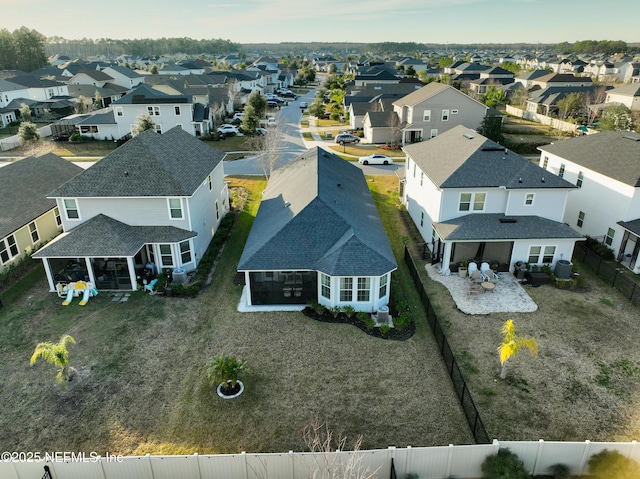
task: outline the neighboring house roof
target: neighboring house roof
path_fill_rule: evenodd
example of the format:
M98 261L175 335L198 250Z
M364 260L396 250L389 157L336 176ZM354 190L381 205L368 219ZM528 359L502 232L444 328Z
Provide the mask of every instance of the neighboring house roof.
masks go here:
M500 240L533 239L559 238L568 239L584 239L584 237L565 224L537 216L506 216L500 212L496 214L470 214L446 221L433 223L433 225L441 239L452 241L472 240L477 241Z
M640 187L640 134L624 131L604 131L596 134L577 137L542 146L537 149L560 157L625 184L635 187Z
M197 233L170 226L130 226L103 214L99 214L60 236L47 245L45 249L39 251L33 255L34 258L47 257L127 257L134 256L146 243L177 243L197 236Z
M516 78L524 80L533 80L538 79L549 74L550 73L546 70L533 70L533 71L521 73Z
M320 148L315 148L303 154L295 161L279 169L271 176L239 263L238 270L307 270L320 271L333 276L380 276L396 269L397 265L362 171L339 157Z
M384 127L388 128L393 127L400 127L400 123L397 114L393 111L372 111L367 114L369 120L369 124L371 128L380 127Z
M53 189L63 184L83 171L83 169L53 154L49 153L39 157L28 157L10 164L0 169L0 205L0 239L27 224L56 206L55 200L47 199L46 195Z
M566 97L572 93L587 93L594 92L596 87L592 86L570 86L566 87L554 86L531 91L530 92L527 101L537 104L550 105L548 106L556 105L558 101Z
M570 83L574 82L587 83L592 83L591 77L577 77L572 74L549 73L538 78L535 80L539 82L556 83Z
M640 96L640 83L632 83L616 88L612 89L607 92L609 94L621 95L626 96L636 97Z
M115 150L77 177L50 193L48 197L144 197L191 196L213 170L222 160L225 154L209 146L180 128L175 127L161 135L151 130L143 132Z
M190 97L183 95L170 95L155 89L145 83L139 85L132 91L113 103L117 105L126 104L138 104L181 103L190 103L191 101Z
M394 102L394 106L414 106L431 97L445 90L453 87L437 82L432 82L417 90L412 92L400 99Z
M93 99L95 97L95 93L98 92L101 98L103 98L120 95L120 93L111 89L111 88L103 87L102 88L97 86L85 84L70 84L68 86L69 96L72 97L78 98L79 96L83 96L89 99Z
M403 149L438 188L465 188L498 187L503 186L509 189L536 188L577 188L573 184L543 169L526 159L474 131L462 126L456 127L427 141L406 145Z
M78 75L83 74L89 77L94 80L99 81L106 81L113 80L113 78L109 75L101 71L97 70L79 70L74 77Z
M140 74L129 68L124 67L115 65L110 65L108 68L114 71L119 73L124 76L131 79L135 79L143 77L145 75Z
M85 117L74 123L80 125L116 125L117 123L114 117L112 108L108 107L82 116Z
M25 76L19 76L8 79L8 81L28 88L49 88L61 86L66 86L62 83L46 79L41 79L31 76L27 75Z

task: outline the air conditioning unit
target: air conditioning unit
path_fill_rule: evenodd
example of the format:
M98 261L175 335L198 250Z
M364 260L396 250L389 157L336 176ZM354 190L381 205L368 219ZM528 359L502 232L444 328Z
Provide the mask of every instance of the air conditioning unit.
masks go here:
M386 306L380 306L382 307L378 308L377 315L377 323L380 324L388 324L389 320L389 308Z

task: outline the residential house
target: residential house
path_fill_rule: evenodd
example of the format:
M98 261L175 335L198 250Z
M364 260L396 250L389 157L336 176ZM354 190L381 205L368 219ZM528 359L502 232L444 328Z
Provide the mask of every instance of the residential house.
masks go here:
M531 80L531 86L534 87L544 88L555 87L587 87L593 85L592 79L588 77L580 77L570 74L548 73L549 74L532 79Z
M470 128L475 128L479 127L488 110L488 107L450 86L440 83L432 82L421 88L394 102L394 110L398 116L402 131L401 144L411 143L425 139L432 138L459 125L464 125Z
M637 257L640 250L640 134L622 131L605 131L596 134L578 137L539 147L541 153L539 165L548 172L547 176L556 175L576 185L578 189L569 195L562 220L583 234L599 240L612 249L618 260L637 274L640 273L640 262Z
M206 134L212 129L212 123L208 106L193 102L192 97L185 95L169 95L144 84L140 84L134 90L112 104L116 122L118 125L120 138L135 132L135 128L141 117L148 115L155 125L155 130L160 133L178 126L190 134L196 136Z
M64 233L37 252L32 257L42 259L51 292L59 281L90 280L100 290L136 290L137 278L145 267L154 271L180 269L188 273L197 267L229 206L227 186L224 181L223 162L224 153L209 147L177 126L161 135L151 130L143 132L106 156L98 163L49 193L48 197L54 199L60 212Z
M238 271L244 274L245 284L243 299L248 305L298 305L301 309L310 301L317 301L328 307L351 306L359 311L375 311L389 303L391 274L398 267L362 171L334 154L316 147L303 154L298 159L274 172L263 195L259 209L238 265Z
M482 95L485 94L490 86L494 86L501 89L514 83L514 73L499 67L494 67L480 72L480 77L469 82L470 91L478 95Z
M396 112L391 110L384 111L369 111L365 114L362 122L364 137L367 142L376 144L385 143L393 143L398 144L401 142L403 133L402 126Z
M65 183L83 171L81 168L53 154L51 153L38 157L28 157L0 168L0 202L2 206L0 213L0 274L47 241L59 234L62 223L60 213L55 200L45 197L49 192Z
M533 81L541 77L548 75L550 73L546 70L534 70L519 74L519 75L513 79L516 83L520 83L524 88L528 89L533 86Z
M130 69L122 66L110 66L103 69L102 72L114 79L112 83L128 89L130 90L145 82L145 76Z
M619 103L624 105L632 111L640 111L640 83L630 83L620 87L612 89L606 92L606 98L605 103Z
M108 83L113 82L114 79L110 76L102 71L96 70L81 70L71 78L67 83L70 84L92 85L97 87L102 88Z
M543 169L502 146L463 126L458 126L428 141L403 147L407 155L402 201L423 238L430 246L434 261L439 261L442 272L447 272L452 264L473 259L499 265L503 272L512 269L514 263L520 261L538 265L548 264L553 268L558 259L571 259L575 242L582 239L582 235L563 223L564 209L570 191L577 186Z

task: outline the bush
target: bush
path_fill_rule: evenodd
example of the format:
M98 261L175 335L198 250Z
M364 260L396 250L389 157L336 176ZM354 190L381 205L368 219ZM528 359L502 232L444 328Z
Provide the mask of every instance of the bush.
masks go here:
M525 470L524 463L512 452L508 448L498 450L497 454L489 456L486 458L481 467L483 475L482 476L483 479L530 479L529 473Z
M81 134L76 132L77 133L73 133L69 138L69 141L72 142L79 142L83 141L83 139Z
M597 479L637 479L640 475L640 465L636 462L624 456L616 451L604 449L603 451L590 457L588 463L590 473Z
M405 311L400 313L397 317L393 319L393 324L395 328L399 330L403 330L407 329L411 325L412 319L411 312Z
M568 466L564 464L556 464L552 466L551 467L552 474L554 478L555 479L569 479L570 477L570 471Z

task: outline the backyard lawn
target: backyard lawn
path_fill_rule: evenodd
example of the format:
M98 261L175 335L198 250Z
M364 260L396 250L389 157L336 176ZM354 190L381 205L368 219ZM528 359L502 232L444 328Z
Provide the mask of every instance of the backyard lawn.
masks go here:
M4 412L0 417L0 444L3 450L64 450L138 454L185 453L262 452L306 449L300 432L313 414L326 421L333 430L354 439L359 433L364 436L363 448L384 448L388 446L469 444L472 438L421 312L417 312L417 334L405 342L386 341L368 336L353 326L315 322L299 313L237 313L236 307L242 290L231 282L265 183L259 180L234 178L231 185L250 189L250 200L216 268L213 283L195 299L167 298L136 293L125 303L113 302L107 293L91 299L83 309L75 302L63 308L60 297L47 293L43 276L19 299L0 308L0 361L3 379L0 397ZM222 353L234 354L246 361L250 370L244 394L235 400L223 401L205 379L207 360ZM54 383L55 370L43 362L29 368L29 359L37 342L58 340L63 334L71 334L78 342L69 346L71 363L80 375L65 388ZM371 184L389 229L404 230L393 197L395 182L377 177ZM404 234L394 236L394 252L401 252ZM409 276L402 264L397 276L402 282ZM416 304L415 294L409 301Z

